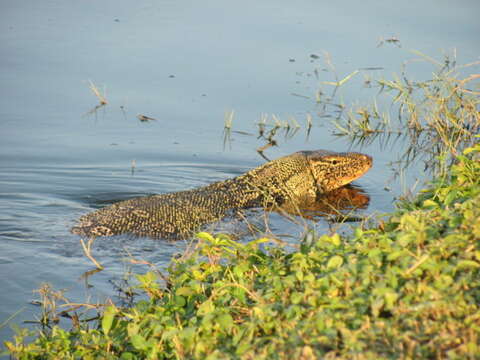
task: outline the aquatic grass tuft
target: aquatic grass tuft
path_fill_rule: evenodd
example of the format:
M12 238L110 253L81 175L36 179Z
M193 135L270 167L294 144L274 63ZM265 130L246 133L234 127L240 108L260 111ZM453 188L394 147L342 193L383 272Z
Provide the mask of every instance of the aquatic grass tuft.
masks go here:
M256 148L257 153L263 158L269 162L270 160L265 154L266 150L279 144L281 140L280 136L283 135L283 140L287 141L296 136L303 127L295 116L290 115L285 118L275 114L270 114L262 113L259 120L255 123L257 135L257 139L263 144ZM225 112L224 116L223 137L223 148L225 149L228 143L232 147L232 133L249 136L254 136L254 134L247 131L233 130L233 126L234 110ZM313 124L313 116L307 112L306 117L305 131L307 140L308 140Z
M99 104L98 104L88 111L82 116L86 117L85 116L95 115L95 117L97 117L97 113L101 108L105 109L105 106L109 103L106 99L106 88L104 85L103 93L99 90L97 86L90 80L88 80L89 84L89 88L97 98L99 100ZM123 113L125 114L124 108L121 108Z
M341 116L332 121L335 128L334 134L341 137L348 137L353 145L360 146L377 141L384 146L400 141L406 145L396 162L404 168L418 160L423 160L426 169L438 174L444 173L448 167L463 150L474 143L474 137L480 130L480 90L479 74L465 75L468 70L474 70L480 62L459 66L447 56L442 62L433 59L419 52L414 52L434 67L432 79L424 81L413 81L408 78L405 65L400 76L394 76L392 80L382 79L370 81L372 88L377 88L379 92L377 98L371 105L351 107ZM379 101L386 106L389 110L379 110ZM397 114L393 119L390 114Z
M224 115L224 120L223 141L223 148L225 149L227 142L231 147L231 137L232 127L234 116L234 110L229 110L231 111L226 111Z
M108 102L106 99L106 88L104 85L103 93L99 90L97 86L90 80L88 80L89 84L89 88L98 99L101 106L108 104Z
M308 140L312 128L318 119L329 119L333 135L348 139L353 147L363 147L377 142L383 149L399 145L401 149L397 158L393 159L390 165L397 171L403 171L414 162L422 161L426 170L433 174L442 174L462 150L474 143L473 138L480 130L480 75L478 71L480 61L458 66L455 55L445 55L442 61L417 51L411 51L417 58L404 62L399 75L393 75L391 79L383 78L375 79L369 71L385 70L381 67L366 67L357 69L343 75L338 74L330 54L323 53L325 67L320 70L317 66L313 71L319 86L312 97L294 93L292 95L314 100L316 109L315 119L310 113L306 113L305 132ZM261 114L260 119L256 124L258 132L258 140L263 143L255 150L268 161L265 150L280 143L279 134L282 130L286 141L296 135L301 127L294 117L282 121L278 115ZM341 90L348 86L355 85L359 72L364 74L363 86L368 91L376 91L369 103L348 105L342 99ZM432 67L432 76L425 80L414 80L408 75L407 67L422 62ZM399 44L399 40L394 37L383 39L384 43ZM333 80L322 79L323 72L333 76ZM225 128L231 130L231 122L229 122Z

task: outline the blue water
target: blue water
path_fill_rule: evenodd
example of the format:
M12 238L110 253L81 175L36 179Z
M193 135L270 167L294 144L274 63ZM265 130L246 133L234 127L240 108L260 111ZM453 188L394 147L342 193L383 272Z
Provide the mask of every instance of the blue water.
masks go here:
M225 3L221 1L32 1L20 1L0 3L0 288L0 324L20 309L20 314L0 329L0 341L12 337L10 325L33 319L39 310L28 302L39 297L33 291L46 281L56 289L67 289L66 296L73 301L101 301L116 294L109 281L120 278L130 266L127 253L164 267L173 254L182 251L186 243L171 244L146 239L132 240L121 238L96 240L93 253L106 269L88 279L93 288L87 288L79 277L93 266L83 254L78 237L68 231L79 216L106 204L135 196L181 190L235 176L264 162L254 149L265 143L255 137L233 132L231 142L223 146L224 113L234 109L233 130L255 134L262 114L275 114L284 120L294 116L301 125L298 135L288 140L278 135L279 146L265 151L270 158L308 149L348 150L349 142L333 137L328 119L318 117L314 94L322 81L333 81L332 71L325 71L324 53L328 53L340 78L359 68L382 67L379 71L363 71L340 94L342 102L370 101L374 93L363 87L364 76L389 76L399 72L402 62L417 57L408 51L416 49L441 60L443 52L456 52L459 63L478 60L480 52L478 16L480 4L477 0L457 2L431 0L414 3L386 1L300 2L274 1ZM370 196L370 204L365 213L390 212L394 198L425 177L420 165L394 181L387 164L399 154L396 146L385 150L374 144L365 148L353 148L374 156L374 168L357 182ZM302 230L275 213L270 225L279 232L299 236ZM105 91L109 104L88 115L99 102L87 87L89 79ZM411 77L422 79L431 75L432 67L418 64L411 68ZM312 114L314 123L310 136L306 139L305 126L307 113ZM401 47L391 43L378 46L381 39L399 38ZM143 124L136 117L139 113L158 119ZM319 231L328 231L328 224L320 222L316 225ZM320 79L314 76L314 68L320 69ZM146 271L146 267L136 266L137 271Z

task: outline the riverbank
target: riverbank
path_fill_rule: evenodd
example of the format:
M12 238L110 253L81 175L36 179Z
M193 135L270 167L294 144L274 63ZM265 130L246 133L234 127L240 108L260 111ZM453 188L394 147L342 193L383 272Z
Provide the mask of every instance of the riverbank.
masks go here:
M54 326L29 338L26 330L5 344L12 357L24 359L49 358L118 358L125 359L148 358L246 358L312 359L317 358L475 358L480 352L480 183L480 144L464 151L446 175L434 181L413 200L399 203L397 210L374 228L358 226L351 237L306 235L297 251L289 252L277 247L258 249L264 238L243 246L224 237L215 238L201 233L199 245L187 256L173 261L165 277L154 271L137 276L139 284L135 291L145 297L130 307L106 306L98 323L73 321L70 331Z

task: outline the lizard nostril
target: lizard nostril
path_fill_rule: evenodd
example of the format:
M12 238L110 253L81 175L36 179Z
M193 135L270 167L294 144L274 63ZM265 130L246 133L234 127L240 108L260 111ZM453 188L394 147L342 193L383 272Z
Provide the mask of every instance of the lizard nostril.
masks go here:
M372 158L368 155L362 154L363 160L369 164L372 164Z

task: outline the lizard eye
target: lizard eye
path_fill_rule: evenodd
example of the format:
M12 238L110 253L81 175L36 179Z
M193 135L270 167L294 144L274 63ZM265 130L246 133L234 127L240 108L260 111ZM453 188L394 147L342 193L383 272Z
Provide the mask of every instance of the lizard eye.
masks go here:
M334 165L335 165L339 162L337 160L333 160L330 162Z

